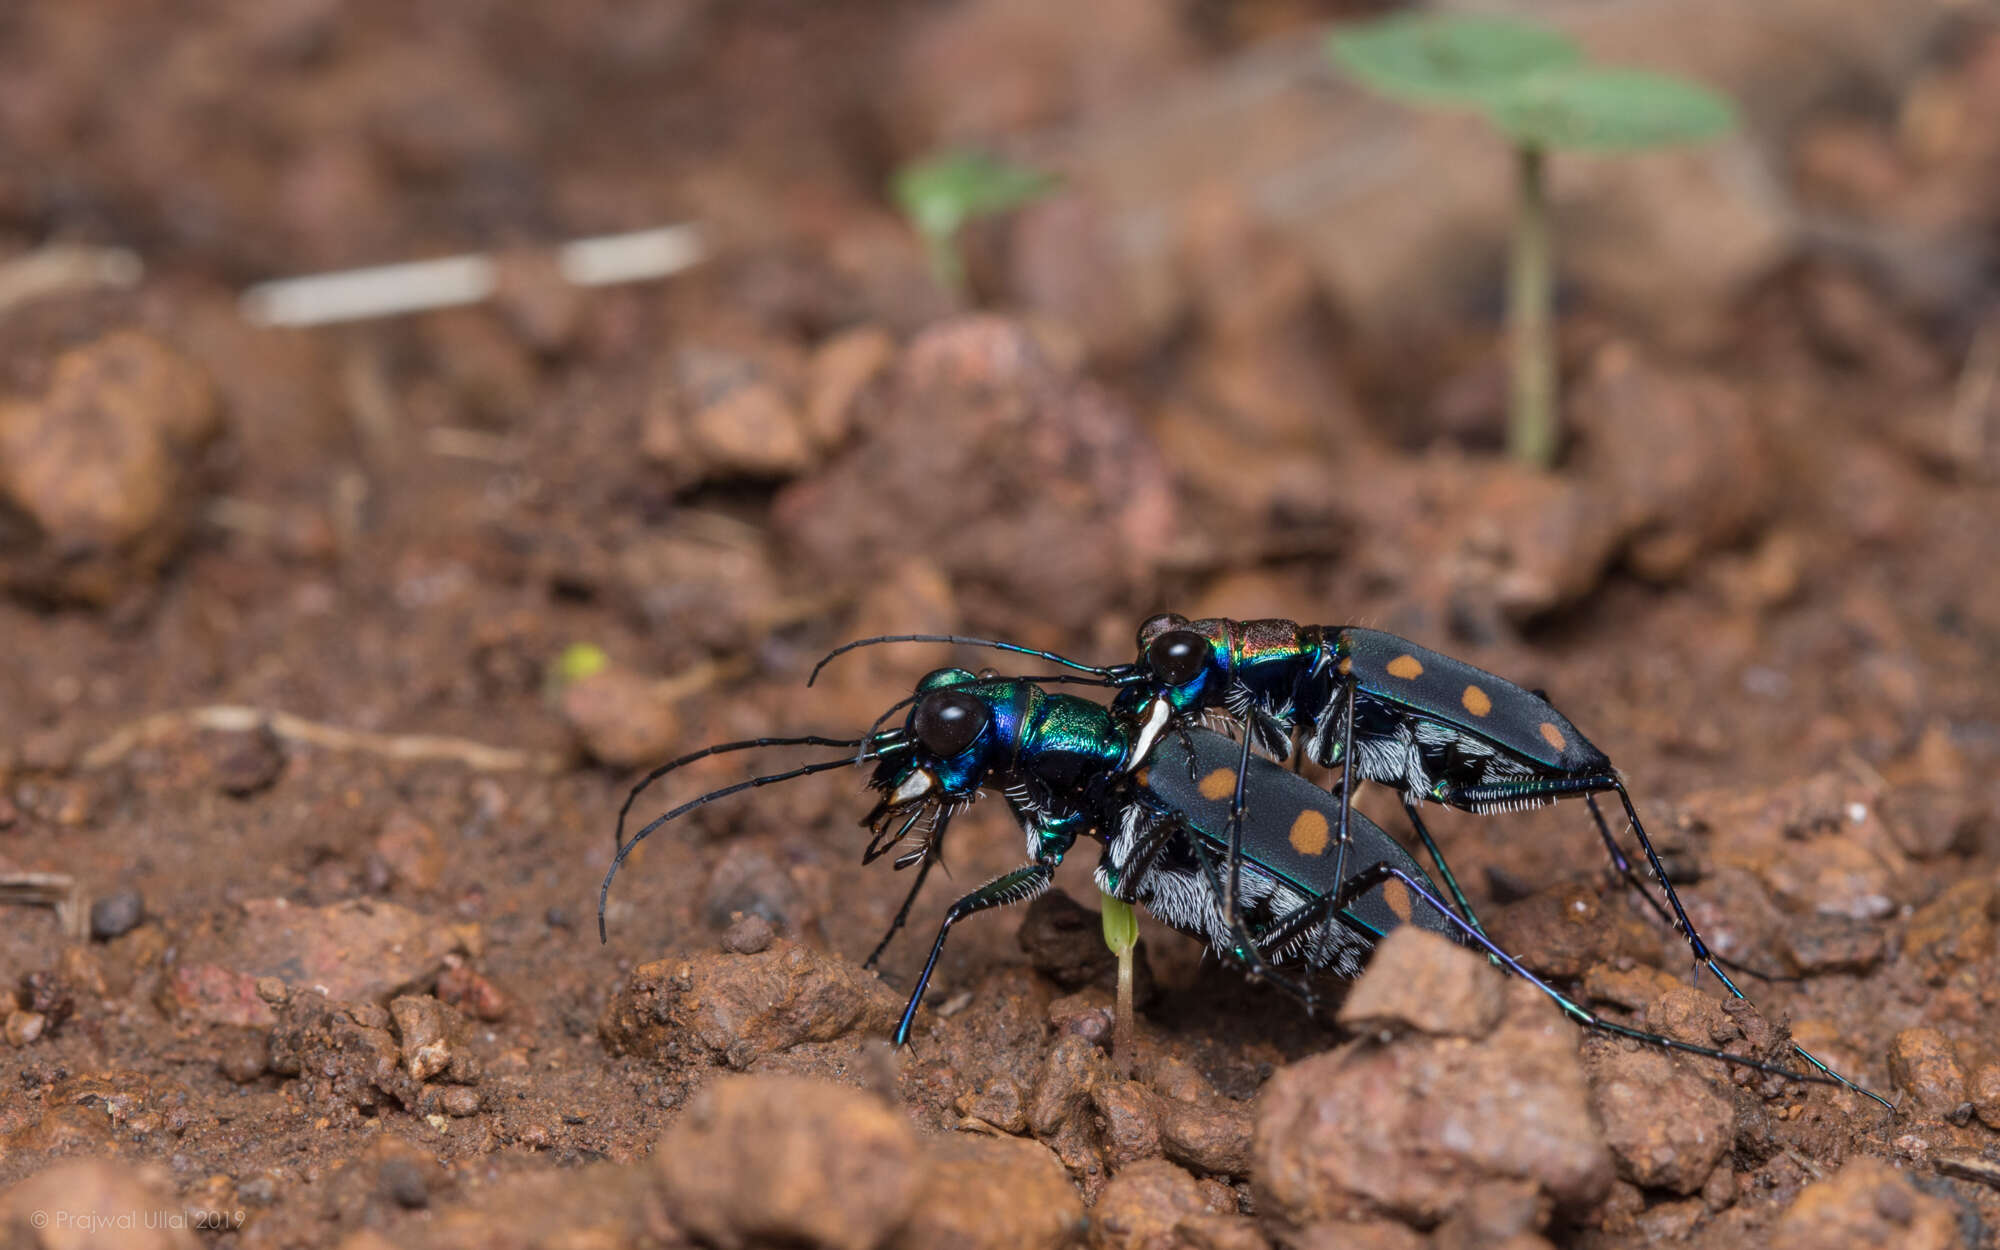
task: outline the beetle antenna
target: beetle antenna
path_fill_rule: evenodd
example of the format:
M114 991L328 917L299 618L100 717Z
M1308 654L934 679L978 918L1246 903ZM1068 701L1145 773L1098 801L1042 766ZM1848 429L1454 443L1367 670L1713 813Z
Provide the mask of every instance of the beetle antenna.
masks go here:
M707 757L735 751L774 746L866 747L873 735L873 727L868 737L851 739L816 736L768 737L717 744L680 757L653 769L630 790L618 814L614 846L623 846L623 831L628 813L641 793L666 774Z
M742 791L848 766L852 763L847 757L834 760L819 761L780 773L759 776L706 793L675 808L645 825L627 842L621 844L601 885L598 918L601 942L608 940L605 919L609 887L622 864L637 845L667 823L697 808ZM889 743L882 750L896 749L900 744Z
M1035 656L1066 667L1105 678L1117 678L1120 674L1119 670L1085 664L1052 652L1000 641L952 634L905 634L876 636L849 642L832 650L815 665L808 679L807 686L813 685L820 671L832 660L842 654L863 647L887 643L910 642L934 642L983 647Z

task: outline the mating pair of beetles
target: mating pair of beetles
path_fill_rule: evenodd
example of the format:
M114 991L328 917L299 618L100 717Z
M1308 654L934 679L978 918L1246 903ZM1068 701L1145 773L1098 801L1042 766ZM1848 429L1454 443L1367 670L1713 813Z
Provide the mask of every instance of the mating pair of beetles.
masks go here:
M1071 671L1050 676L1003 676L951 668L933 671L859 738L775 737L715 745L656 768L634 788L619 816L619 847L600 894L599 923L611 880L632 848L670 820L731 793L868 761L880 799L862 823L873 832L864 863L901 848L894 866L918 869L910 892L868 962L871 967L903 924L941 850L952 817L988 789L1002 793L1026 834L1029 861L952 903L893 1036L904 1043L951 927L967 915L1038 896L1079 837L1102 844L1096 884L1313 1007L1312 989L1292 969L1355 975L1372 944L1396 924L1415 924L1475 947L1546 993L1583 1026L1804 1080L1845 1085L1875 1099L1796 1045L1808 1074L1605 1021L1534 976L1485 934L1420 815L1423 801L1479 813L1519 810L1581 795L1617 873L1687 939L1694 955L1734 997L1745 997L1690 921L1611 761L1540 693L1380 630L1268 620L1193 619L1167 613L1142 624L1134 662L1101 667L1002 641L940 634L885 635L837 647L813 671L855 647L904 642L955 643L1035 656ZM624 840L624 817L642 790L669 772L708 755L767 746L850 748L856 753L746 780L683 803ZM1359 779L1393 788L1446 890L1351 802ZM1649 893L1597 806L1596 794L1614 792L1666 904ZM1303 759L1340 770L1337 793L1323 790L1277 762ZM1111 706L1042 688L1058 681L1115 688ZM1209 720L1237 731L1240 743L1203 727ZM902 728L878 728L907 707Z

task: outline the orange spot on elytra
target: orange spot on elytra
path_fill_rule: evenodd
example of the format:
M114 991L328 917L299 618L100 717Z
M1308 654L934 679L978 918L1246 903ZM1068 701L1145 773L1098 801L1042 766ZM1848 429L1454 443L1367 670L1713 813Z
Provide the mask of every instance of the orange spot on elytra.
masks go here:
M1413 655L1403 654L1390 661L1386 667L1386 672L1391 676L1412 681L1423 673L1423 666Z
M1562 733L1553 723L1544 721L1539 726L1539 731L1544 740L1557 752L1565 751L1567 745L1566 738Z
M1342 657L1338 665L1338 670L1341 675L1345 676L1351 674L1353 669L1353 661L1351 657Z
M1140 788L1147 788L1150 784L1150 767L1143 767L1136 772L1135 777L1136 782Z
M1219 802L1232 797L1235 788L1236 774L1233 768L1218 768L1203 776L1198 783L1198 792L1206 799Z
M1462 704L1473 716L1485 717L1492 710L1492 701L1489 695L1476 685L1468 685L1462 696Z
M1382 889L1385 902L1391 911L1404 923L1410 922L1413 908L1413 899L1405 883L1398 878L1391 878L1383 884Z
M1324 852L1330 840L1328 819L1321 812L1308 808L1300 811L1292 824L1288 836L1290 846L1301 855L1316 856Z

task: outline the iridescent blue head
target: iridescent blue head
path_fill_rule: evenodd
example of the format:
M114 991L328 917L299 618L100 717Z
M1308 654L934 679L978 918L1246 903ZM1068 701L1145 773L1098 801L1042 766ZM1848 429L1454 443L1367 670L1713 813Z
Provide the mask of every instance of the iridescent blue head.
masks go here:
M1224 620L1191 621L1177 614L1160 614L1146 620L1137 632L1140 684L1145 691L1166 701L1177 714L1198 710L1227 682L1228 639Z
M932 827L970 802L995 771L1011 767L1019 751L1021 734L1035 690L1029 683L1003 678L983 678L965 669L947 668L928 673L918 684L903 730L892 736L909 748L881 757L870 785L884 796L862 822L876 833L878 845L892 827L900 826L893 843L928 811L934 814Z
M1160 733L1177 718L1195 714L1210 703L1219 702L1229 680L1227 623L1219 620L1192 621L1172 613L1153 616L1140 626L1137 637L1138 662L1119 671L1123 686L1113 706L1141 728L1133 760L1144 761Z

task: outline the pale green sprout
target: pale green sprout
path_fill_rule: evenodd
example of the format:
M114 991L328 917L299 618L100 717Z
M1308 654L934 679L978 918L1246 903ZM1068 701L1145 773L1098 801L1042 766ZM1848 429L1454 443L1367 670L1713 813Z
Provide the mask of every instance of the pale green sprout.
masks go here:
M1103 939L1117 958L1117 990L1113 1045L1114 1060L1129 1071L1134 1054L1135 1028L1134 1003L1134 953L1139 941L1139 930L1135 912L1129 904L1106 893L1100 893Z
M1554 276L1545 166L1547 153L1557 150L1632 151L1711 138L1734 127L1735 111L1727 99L1698 84L1662 74L1585 64L1577 46L1561 33L1531 22L1488 17L1400 15L1334 32L1327 43L1331 60L1377 92L1415 104L1466 107L1481 113L1515 145L1517 172L1517 203L1508 279L1508 318L1512 354L1508 446L1514 457L1539 467L1552 466L1558 449L1557 388L1552 322Z
M957 245L958 234L968 220L1009 211L1045 194L1058 184L1051 174L978 152L954 151L926 157L899 168L892 181L893 198L923 240L934 278L956 296L965 291L965 267Z

